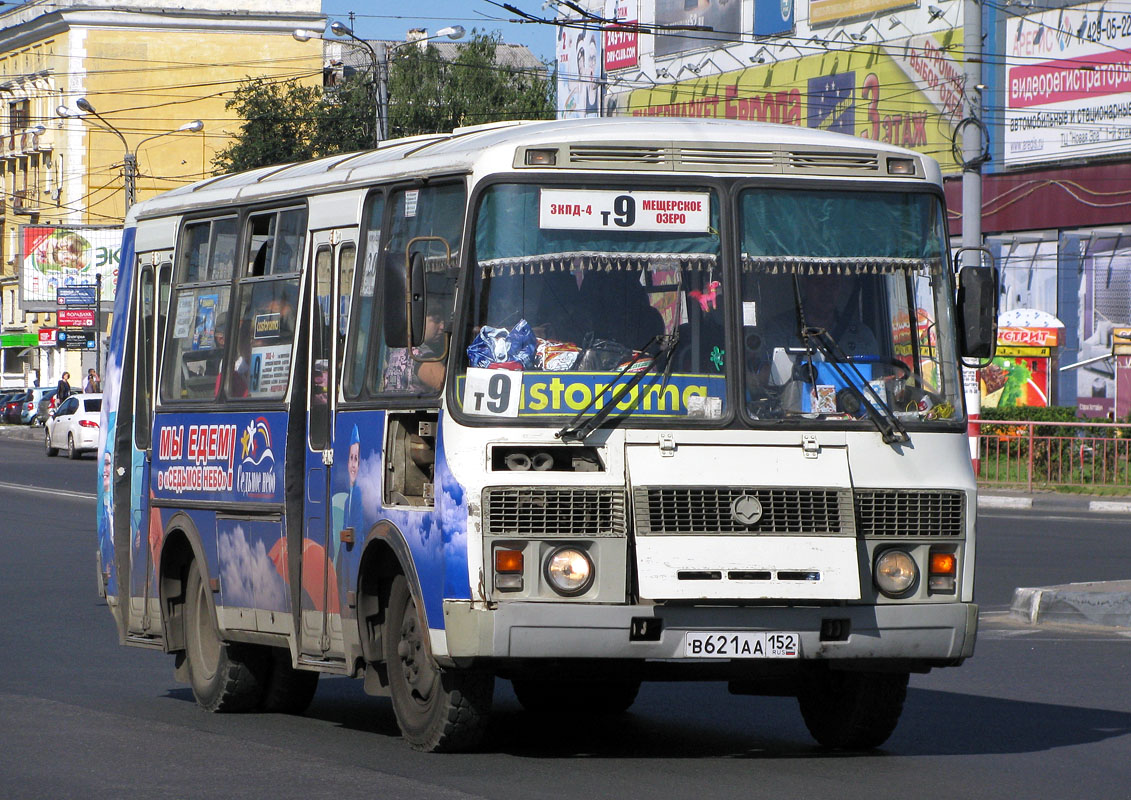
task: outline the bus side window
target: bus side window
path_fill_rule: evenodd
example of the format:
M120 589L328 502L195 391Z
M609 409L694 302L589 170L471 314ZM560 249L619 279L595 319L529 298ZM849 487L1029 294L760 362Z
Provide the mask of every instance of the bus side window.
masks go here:
M332 267L332 251L329 246L319 247L315 254L314 277L314 302L311 321L311 375L309 419L309 440L312 450L327 448L329 441L329 399L328 392L331 355Z
M381 241L386 197L378 191L371 195L367 202L362 232L364 245L361 275L358 281L356 305L350 319L346 320L351 324L353 341L349 350L338 356L344 365L345 378L343 387L345 396L351 400L360 396L366 381L366 375L371 365L370 353L377 341L379 326L372 324L376 311L375 307L378 267L382 257ZM342 274L342 292L350 291L345 287L345 272Z
M152 331L155 312L155 276L153 267L145 265L140 270L135 340L136 351L134 385L134 436L136 448L144 450L150 445L151 402L150 385L152 370L153 343L150 337Z
M166 401L215 399L218 395L218 377L221 373L225 350L231 287L230 282L234 263L237 220L234 216L211 220L192 221L186 224L180 236L174 288L169 293L169 307L173 317L172 326L159 362L161 366L161 400ZM166 322L160 313L154 333L162 333ZM157 286L156 297L164 297L165 287ZM168 274L164 269L157 275Z
M388 248L383 275L383 333L373 388L377 392L391 394L433 394L443 387L445 360L434 360L446 356L446 334L451 331L455 280L457 273L466 195L464 185L455 183L400 191L393 194ZM419 335L416 347L412 346L406 311L406 284L414 274L425 291L426 303L418 312L424 318L412 320Z
M338 338L337 355L337 377L340 383L345 356L346 336L349 324L354 282L357 251L356 245L347 242L340 248L338 265L339 275L339 293L337 305L338 321L337 334Z

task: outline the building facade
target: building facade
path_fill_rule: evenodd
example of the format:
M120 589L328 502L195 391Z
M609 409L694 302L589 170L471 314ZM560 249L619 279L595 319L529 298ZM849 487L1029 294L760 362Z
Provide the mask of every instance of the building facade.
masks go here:
M296 42L291 35L295 27L322 28L321 0L194 0L190 8L165 0L33 0L0 12L0 321L0 373L6 386L53 383L65 369L75 378L101 360L93 347L67 351L57 346L58 319L52 296L58 285L89 285L101 274L103 312L111 307L117 252L111 243L125 216L127 183L133 183L137 200L212 175L212 159L238 128L238 121L225 106L226 99L247 77L294 78L319 83L322 67L319 53ZM104 334L109 325L108 313L99 313L96 328ZM201 130L176 130L197 119ZM79 108L80 97L93 112Z

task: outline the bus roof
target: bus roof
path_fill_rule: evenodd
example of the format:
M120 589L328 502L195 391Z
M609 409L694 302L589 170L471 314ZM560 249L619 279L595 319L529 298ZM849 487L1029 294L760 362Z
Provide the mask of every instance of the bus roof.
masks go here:
M565 168L667 169L671 171L778 172L782 169L761 169L774 151L804 148L847 153L850 161L823 163L835 173L838 163L851 173L864 171L850 159L865 150L873 154L915 159L922 165L917 176L939 180L938 163L915 151L832 132L789 125L719 119L631 117L537 121L506 121L387 141L370 150L331 156L307 162L278 165L214 177L181 187L137 204L130 211L134 219L182 212L195 208L249 202L304 192L327 191L353 184L433 174L471 172L493 150L502 160L491 159L498 168L512 165L517 147L536 148L543 146L594 147L593 157L559 165ZM695 158L659 163L664 147L689 147L700 152ZM730 153L725 159L701 154Z

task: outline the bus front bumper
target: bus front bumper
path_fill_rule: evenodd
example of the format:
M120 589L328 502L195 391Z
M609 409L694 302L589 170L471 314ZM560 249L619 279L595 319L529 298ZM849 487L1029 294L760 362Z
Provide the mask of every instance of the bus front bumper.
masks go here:
M433 652L442 663L455 664L467 659L595 659L703 661L685 654L685 637L688 632L714 631L739 632L745 631L797 633L800 641L800 659L892 661L909 662L927 667L957 663L973 654L979 606L971 603L935 603L864 606L727 607L713 606L618 606L554 603L501 603L493 609L463 601L444 601L445 632L432 631Z

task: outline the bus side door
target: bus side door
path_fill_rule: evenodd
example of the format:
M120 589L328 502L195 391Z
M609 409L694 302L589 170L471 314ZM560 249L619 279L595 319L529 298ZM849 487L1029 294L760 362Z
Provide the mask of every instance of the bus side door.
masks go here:
M312 232L313 259L312 296L309 305L309 374L304 387L307 393L306 486L304 501L304 538L302 552L302 585L308 589L302 595L300 654L306 660L326 661L344 658L342 619L347 603L343 565L345 550L352 545L352 531L343 531L350 497L333 493L335 477L346 473L350 465L334 463L334 418L336 413L342 351L356 256L356 228Z
M161 636L161 618L155 578L156 560L160 543L159 531L151 529L151 509L149 488L157 363L162 346L168 306L172 252L154 252L141 255L136 318L133 417L135 455L132 460L130 536L129 607L127 629L130 634L157 637Z

